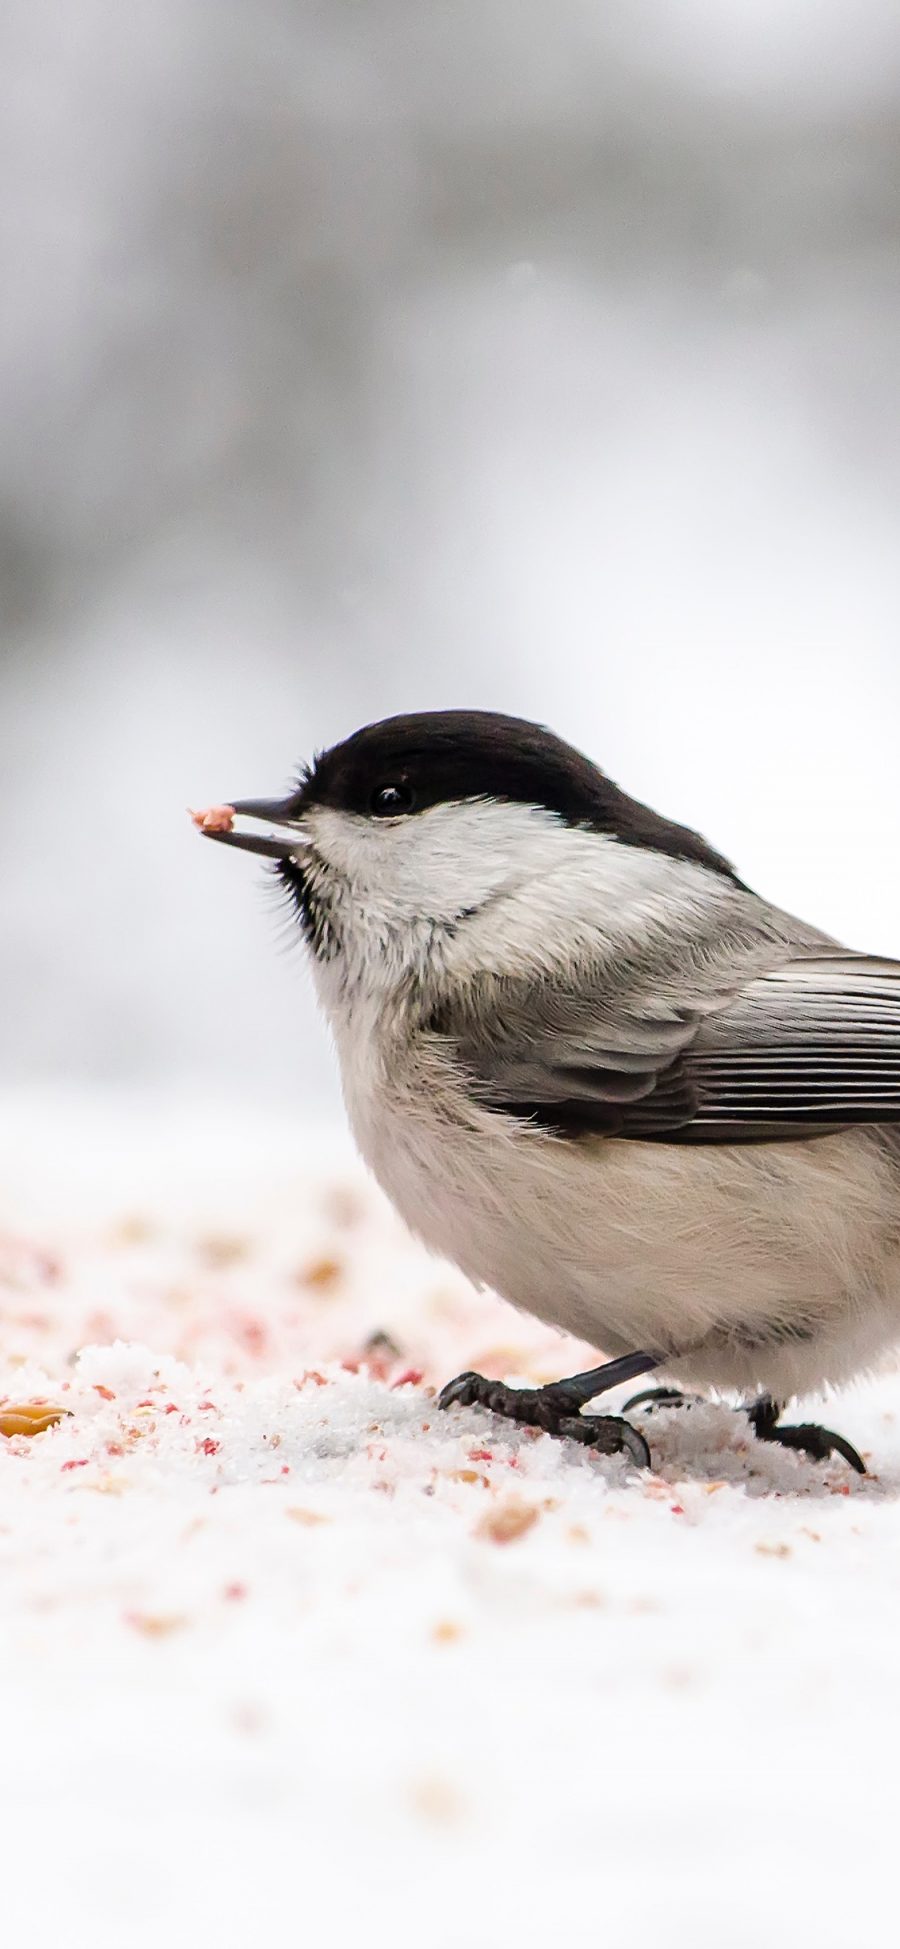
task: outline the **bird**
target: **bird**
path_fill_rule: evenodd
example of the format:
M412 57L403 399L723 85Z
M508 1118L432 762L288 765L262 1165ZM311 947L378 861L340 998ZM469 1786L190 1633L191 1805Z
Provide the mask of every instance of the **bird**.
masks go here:
M308 947L317 994L334 1038L350 1125L362 1156L411 1231L480 1286L603 1351L607 1359L583 1373L529 1389L466 1371L440 1390L440 1407L476 1406L647 1468L650 1446L628 1414L718 1391L739 1396L754 1436L823 1461L836 1454L864 1473L858 1450L830 1428L783 1420L789 1402L871 1368L900 1335L900 962L852 951L756 894L704 838L633 799L589 759L544 726L490 711L448 710L386 717L317 754L284 797L235 800L193 816L207 837L271 861ZM610 1388L657 1372L667 1383L632 1396L620 1415L585 1411Z

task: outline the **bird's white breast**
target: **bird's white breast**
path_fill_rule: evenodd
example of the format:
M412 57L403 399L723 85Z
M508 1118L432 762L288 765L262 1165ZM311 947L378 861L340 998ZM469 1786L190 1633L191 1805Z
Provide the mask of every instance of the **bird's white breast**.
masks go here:
M900 1190L895 1162L877 1131L857 1130L804 1143L714 1146L559 1138L532 1124L476 1105L445 1048L421 1027L417 999L442 972L456 978L473 950L497 966L543 965L550 980L556 942L584 937L615 966L627 913L638 930L680 924L724 935L747 898L693 866L638 854L579 831L565 834L521 807L457 808L453 818L443 806L385 832L329 813L318 838L328 851L338 956L316 966L317 985L335 1037L350 1120L364 1158L412 1231L479 1283L612 1354L641 1348L660 1353L682 1380L745 1389L761 1385L786 1396L869 1363L900 1330ZM468 840L464 869L453 858Z
M443 1065L427 1056L402 1060L384 1044L376 1021L360 1018L337 1036L347 1107L360 1150L406 1223L427 1245L515 1304L613 1354L645 1347L666 1356L666 1367L685 1380L744 1390L762 1385L786 1397L864 1366L896 1333L900 1314L900 1267L894 1235L897 1182L873 1135L859 1131L804 1144L699 1147L595 1139L567 1141L505 1116L474 1110Z

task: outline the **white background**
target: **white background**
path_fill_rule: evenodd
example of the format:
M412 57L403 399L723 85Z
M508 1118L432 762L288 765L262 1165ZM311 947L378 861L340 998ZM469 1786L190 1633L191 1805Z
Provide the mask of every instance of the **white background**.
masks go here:
M256 864L202 847L186 824L184 804L281 788L310 751L389 711L440 706L493 707L545 719L662 811L698 826L763 890L858 945L900 952L896 836L899 214L894 184L899 23L888 5L627 5L300 6L171 0L137 11L84 0L62 12L20 0L0 25L0 414L0 751L4 1074L76 1083L157 1086L335 1109L333 1065Z

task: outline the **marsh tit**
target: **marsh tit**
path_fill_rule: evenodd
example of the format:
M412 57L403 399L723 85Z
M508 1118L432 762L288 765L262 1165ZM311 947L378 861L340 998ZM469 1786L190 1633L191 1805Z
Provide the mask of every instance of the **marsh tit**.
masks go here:
M545 1387L519 1390L468 1372L445 1387L440 1404L469 1403L648 1463L645 1437L623 1417L580 1412L608 1387L661 1368L681 1387L738 1390L756 1434L823 1459L835 1450L862 1471L857 1451L828 1429L780 1425L780 1403L865 1368L900 1334L900 963L854 953L755 895L704 839L632 800L587 759L541 726L488 712L403 715L368 726L320 756L283 800L244 800L196 817L210 838L268 856L293 902L336 1044L349 1118L362 1155L411 1230L476 1282L611 1355L604 1366Z

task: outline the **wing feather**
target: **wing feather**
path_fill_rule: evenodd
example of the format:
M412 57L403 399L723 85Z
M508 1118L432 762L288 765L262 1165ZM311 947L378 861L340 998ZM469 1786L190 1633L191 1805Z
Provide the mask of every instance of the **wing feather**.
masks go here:
M811 1135L822 1125L900 1121L900 965L862 956L829 955L801 958L746 985L729 1005L702 1024L690 1056L699 1095L695 1132L722 1123L748 1125L749 1135L761 1123L809 1126Z
M811 1137L856 1124L900 1123L900 963L846 952L801 952L781 965L738 984L730 995L720 972L715 992L683 1009L659 998L632 995L619 1004L608 994L592 999L583 992L538 997L532 1009L514 1008L491 1037L484 1033L484 1011L472 1013L479 1030L456 1035L458 1050L489 1104L568 1133L594 1130L622 1138L708 1143Z

